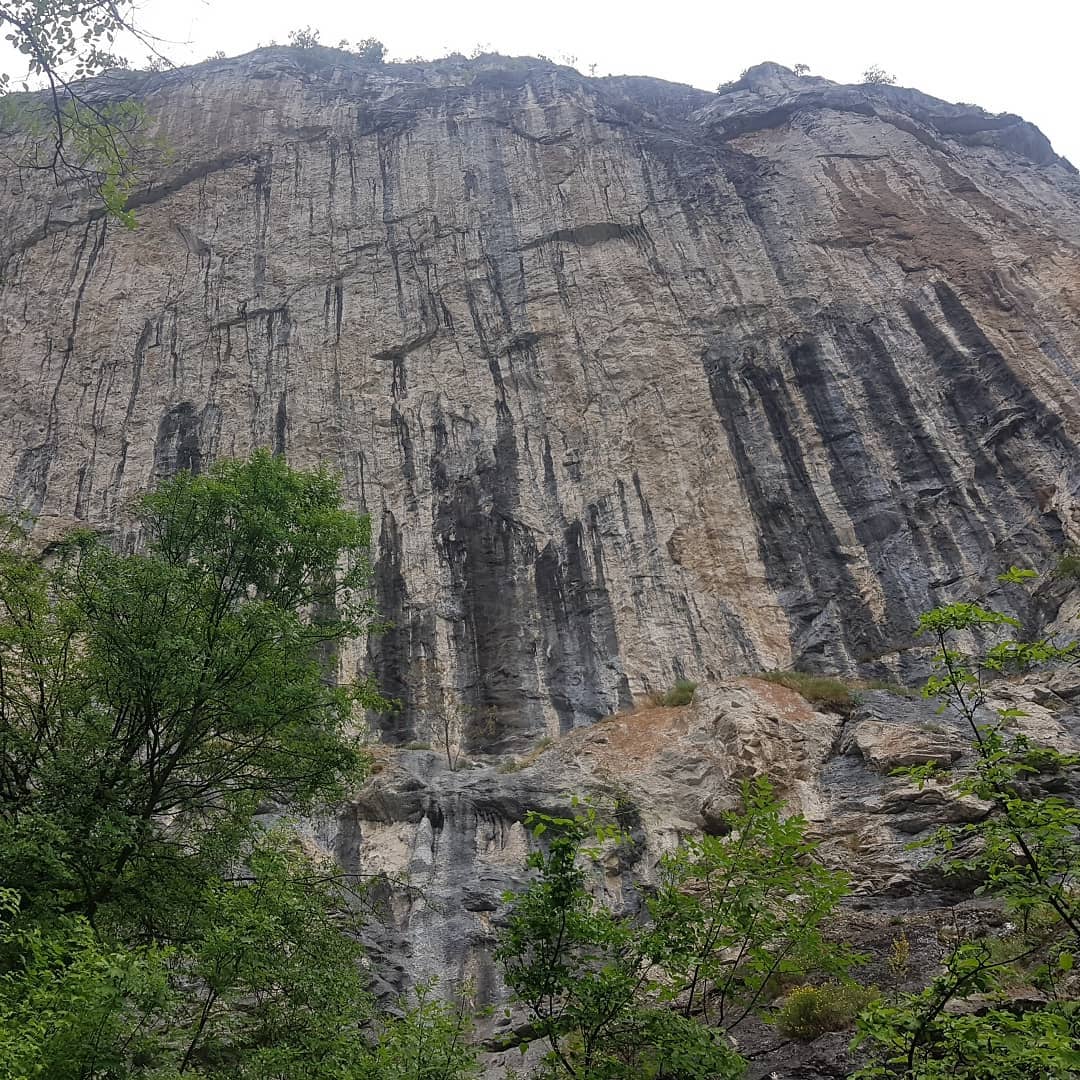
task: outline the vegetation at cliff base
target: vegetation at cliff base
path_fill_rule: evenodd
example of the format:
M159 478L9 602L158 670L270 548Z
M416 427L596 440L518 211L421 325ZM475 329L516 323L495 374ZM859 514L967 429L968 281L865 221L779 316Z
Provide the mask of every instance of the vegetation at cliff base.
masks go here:
M261 1080L464 1080L478 1073L471 1001L426 984L387 1009L374 1001L360 938L373 901L367 883L303 848L289 820L341 798L364 777L369 759L358 737L364 712L388 706L370 682L338 680L339 647L380 625L368 595L370 523L344 509L334 475L293 470L280 458L261 451L245 461L222 461L204 475L179 474L140 501L136 550L83 529L41 552L13 525L0 552L0 1075L51 1080L197 1077ZM856 958L824 940L822 926L847 888L845 878L818 863L801 818L785 816L766 780L745 784L741 807L725 816L729 837L688 838L662 861L657 889L642 895L638 916L611 911L589 893L584 860L592 843L624 840L596 809L565 819L532 815L534 881L511 904L498 955L506 977L550 1051L547 1067L564 1076L701 1078L740 1075L744 1067L727 1034L771 999L778 979L815 972L843 976Z
M383 1047L416 1041L409 1029L423 1023L433 1053L452 1034L461 1076L474 1055L463 1036L468 1022L429 1000L395 1017L376 1018L357 940L367 901L364 883L302 850L286 819L339 798L363 777L368 759L355 734L364 710L385 704L369 682L342 683L329 676L337 647L371 628L376 619L367 595L369 523L342 508L337 479L324 470L299 473L266 452L245 461L219 463L206 476L178 475L140 502L141 550L120 552L87 530L40 554L12 527L0 563L0 1076L52 1080L129 1077L327 1078L381 1076Z
M961 601L925 613L918 632L935 644L934 670L923 692L967 723L976 757L975 768L951 786L956 794L983 801L989 812L966 825L943 826L917 844L931 849L939 868L958 879L979 881L976 892L997 900L1015 923L1014 933L1001 938L958 933L939 970L923 990L880 1001L859 1017L857 1043L872 1060L856 1074L859 1080L945 1080L1067 1080L1080 1072L1080 982L1075 972L1080 940L1080 805L1064 795L1080 764L1080 758L1035 743L1025 734L1009 734L1007 726L1024 717L1022 709L993 707L988 689L995 678L1027 672L1042 665L1076 662L1080 643L1043 637L1030 642L1006 638L985 649L970 649L979 636L1019 629L1019 620L975 603ZM919 785L937 781L934 765L898 770ZM1014 568L999 579L1006 585L1021 586L1035 574ZM1029 1001L1021 1006L1013 995L1018 984L1030 987Z
M1066 1080L1080 1074L1080 987L1075 960L1080 949L1080 809L1068 793L1080 760L1007 730L1024 715L1015 708L991 708L992 680L1078 659L1080 645L1074 641L1000 639L1018 620L972 603L955 603L924 614L918 630L936 646L934 669L923 694L968 723L976 765L956 781L942 781L932 764L897 771L916 785L947 783L957 795L981 801L989 811L966 824L944 826L917 840L948 879L977 882L976 892L996 902L1011 921L1009 933L995 936L977 924L955 934L923 989L886 995L849 978L856 956L821 934L822 925L845 895L845 879L818 865L802 819L785 817L765 780L744 783L741 810L727 814L722 837L687 838L660 864L658 881L622 912L598 901L587 867L606 847L626 841L615 827L603 824L592 807L570 819L534 814L529 818L539 847L528 859L538 876L523 894L509 896L511 918L498 953L507 981L547 1050L537 1077L619 1078L650 1077L689 1080L741 1075L744 1064L726 1038L730 1031L768 1003L777 988L810 974L815 981L788 991L774 1017L779 1034L806 1041L855 1027L856 1080ZM769 678L842 713L855 703L844 683L798 673L770 673ZM901 934L885 962L895 983L907 976L911 943ZM1013 568L1000 579L1007 586L1022 586L1034 574ZM996 632L1001 641L967 653L962 647Z
M361 740L364 713L389 706L370 681L341 679L340 649L381 625L370 598L370 522L344 509L336 476L292 469L279 457L261 451L245 461L221 461L204 475L179 474L139 501L135 541L79 530L42 550L10 523L0 552L0 1076L44 1080L474 1080L482 1070L470 988L422 983L398 999L376 1000L372 968L384 960L359 944L376 913L372 885L301 842L295 819L341 799L366 776L370 759ZM945 780L928 764L899 771L905 783L942 786L987 808L975 819L929 831L917 841L945 879L970 882L1009 919L1007 932L993 936L975 925L955 932L925 987L902 990L911 959L908 937L893 939L890 994L854 982L862 958L829 929L850 888L848 877L824 864L805 818L790 813L765 777L746 779L710 835L684 835L659 859L649 880L607 897L604 867L623 864L637 844L635 808L622 794L611 808L575 802L569 814L529 812L528 878L500 913L495 958L513 998L510 1028L488 1047L532 1049L534 1080L720 1080L745 1075L737 1040L746 1023L773 1022L777 1038L807 1041L854 1026L859 1080L1067 1080L1079 1071L1080 811L1070 794L1080 761L1015 730L1021 711L993 705L993 680L1080 658L1076 641L1010 639L1017 620L976 603L955 603L924 614L919 629L936 654L925 694L968 724L975 767ZM442 719L439 751L450 773L458 766L464 711ZM777 672L771 679L826 701L810 676ZM1002 584L1021 588L1032 574L1012 569Z
M690 1080L741 1076L746 1066L727 1036L769 1000L776 981L818 971L845 977L859 957L826 939L822 929L847 890L847 877L818 863L802 817L782 815L782 805L766 780L744 783L741 808L724 815L729 835L688 838L661 862L657 887L643 892L640 910L619 914L600 902L590 890L585 858L600 845L622 842L621 833L589 806L570 819L532 813L527 820L540 847L527 860L537 876L522 894L505 897L513 907L497 954L507 981L548 1050L540 1075L547 1077Z
M845 1030L853 1026L856 1016L879 996L875 990L852 984L829 982L822 985L806 985L794 988L787 996L776 1018L777 1027L781 1033L797 1039L810 1041L828 1032Z

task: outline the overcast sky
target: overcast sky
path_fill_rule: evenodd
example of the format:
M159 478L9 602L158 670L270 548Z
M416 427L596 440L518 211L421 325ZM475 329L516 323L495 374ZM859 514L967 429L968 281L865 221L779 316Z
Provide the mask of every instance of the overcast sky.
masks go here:
M432 56L452 51L470 52L477 46L514 55L543 53L556 60L573 56L580 71L595 63L599 74L644 74L711 89L761 60L808 64L814 74L853 83L871 63L895 74L899 83L953 101L970 101L990 110L1016 112L1041 127L1059 151L1080 166L1080 101L1077 53L1080 37L1080 4L1075 0L907 0L888 4L849 0L653 0L644 4L630 0L408 0L376 4L320 0L142 0L142 23L172 42L164 51L180 63L198 60L219 49L232 56L274 39L284 43L290 30L310 24L327 44L373 36L385 42L391 57ZM129 51L132 62L143 59L138 48Z

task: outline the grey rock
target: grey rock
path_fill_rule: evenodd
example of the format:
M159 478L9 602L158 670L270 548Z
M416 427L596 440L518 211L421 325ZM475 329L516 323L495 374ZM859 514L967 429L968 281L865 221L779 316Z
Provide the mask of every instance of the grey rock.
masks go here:
M819 711L788 689L738 675L790 667L913 682L927 673L927 655L910 637L921 610L975 597L1014 613L1031 629L1067 630L1080 598L1054 576L1034 597L994 579L1013 562L1048 571L1065 543L1080 543L1080 262L1080 178L1032 124L894 87L843 86L762 64L718 95L646 78L591 79L544 61L490 57L374 67L334 50L273 48L156 76L116 72L89 87L98 98L138 95L171 153L131 198L140 227L120 229L91 198L12 168L13 136L0 135L0 494L8 511L32 516L42 544L89 523L132 545L131 500L165 476L267 445L302 467L324 461L341 470L347 503L373 517L376 602L393 627L345 658L345 673L372 671L402 709L373 721L381 770L333 818L304 825L303 842L376 881L386 920L371 931L383 994L430 974L472 979L483 1001L506 997L491 957L508 890L523 885L527 810L565 813L573 794L629 798L632 843L606 857L592 885L612 906L632 911L663 854L690 832L722 829L743 778L767 773L821 841L823 857L850 870L869 924L949 901L947 884L910 841L943 821L972 821L985 807L885 775L895 765L932 760L963 770L963 725L918 700L867 692L850 718ZM1049 681L996 684L991 705L1025 710L1021 726L1056 746L1078 745L1077 679L1064 670ZM417 740L438 746L439 717L450 707L463 719L455 741L475 765L452 772L439 752L401 748ZM702 683L687 709L632 709L683 677ZM832 1075L839 1049L786 1060L784 1075Z
M874 768L883 773L900 767L930 764L948 766L961 756L962 749L957 740L946 732L906 725L873 720L859 722L848 733L845 743L846 750L859 754Z
M97 96L139 94L171 154L132 198L138 229L107 223L93 201L3 166L0 176L0 358L0 492L48 538L79 522L124 530L132 497L177 468L203 468L217 456L270 445L301 465L325 460L341 470L349 502L374 516L377 602L394 626L347 662L373 671L403 709L379 723L388 742L424 740L447 699L467 708L466 750L507 753L596 720L681 677L704 679L791 665L908 678L923 669L922 653L908 649L916 614L937 602L978 592L1012 561L1047 567L1066 538L1077 538L1076 246L1080 243L1080 181L1031 125L894 87L845 87L764 64L719 96L646 78L589 79L547 62L496 57L376 67L334 50L273 48L168 74L112 74L91 88ZM1034 612L1019 589L995 597L1026 618Z

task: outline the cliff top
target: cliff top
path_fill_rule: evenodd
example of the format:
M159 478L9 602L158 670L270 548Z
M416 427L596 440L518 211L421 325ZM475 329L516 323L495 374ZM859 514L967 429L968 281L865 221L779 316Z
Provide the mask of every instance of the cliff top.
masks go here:
M1037 126L1012 113L995 114L969 103L950 103L907 87L874 83L841 84L820 76L800 75L779 63L760 62L714 92L646 76L589 76L544 58L482 54L471 59L457 53L432 61L375 63L351 52L325 46L303 47L271 45L234 58L214 59L164 72L112 70L89 84L108 98L152 95L183 83L232 75L253 79L294 78L306 84L337 86L343 93L361 91L383 99L406 90L480 90L498 94L524 90L528 85L540 100L559 88L593 94L601 110L609 110L624 123L691 123L723 139L781 125L799 110L827 110L878 118L916 135L941 150L949 143L997 148L1039 166L1059 165L1076 174L1073 164L1055 153L1049 140Z

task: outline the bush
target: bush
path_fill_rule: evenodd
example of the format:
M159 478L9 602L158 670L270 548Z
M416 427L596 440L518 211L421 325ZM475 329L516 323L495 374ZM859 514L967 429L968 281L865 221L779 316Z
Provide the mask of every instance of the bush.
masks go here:
M804 1041L811 1041L828 1032L845 1030L851 1027L858 1013L879 996L876 990L852 984L828 983L819 986L805 985L791 991L780 1010L777 1019L777 1026L784 1035Z
M666 691L651 692L648 696L649 704L655 707L679 707L687 705L692 702L698 683L684 679L678 679L672 687Z
M784 686L800 694L809 702L825 709L843 714L851 712L855 705L855 700L847 684L834 677L822 676L796 671L767 671L756 676L766 681Z
M382 42L373 37L368 37L356 43L352 51L363 61L374 64L381 64L385 62L386 47Z
M1080 904L1073 884L1080 876L1080 807L1030 782L1033 773L1076 773L1077 758L1018 735L1006 735L1005 726L1024 713L1014 709L997 709L999 724L986 726L986 684L991 678L1077 658L1080 642L1053 643L1051 638L1000 641L985 651L964 652L963 642L1021 624L1014 617L970 602L956 602L921 614L917 634L929 636L937 650L923 693L968 726L977 762L950 790L957 795L977 798L993 809L975 821L941 826L916 846L936 848L931 863L947 875L980 879L978 893L994 898L1015 919L1006 938L982 936L955 942L930 984L916 993L898 993L861 1011L855 1042L871 1059L852 1078L876 1080L900 1074L893 1066L902 1065L904 1076L961 1080L1014 1080L1023 1076L1048 1080L1075 1080L1080 1032L1070 983L1080 940ZM1011 989L1028 980L1047 995L1035 1008L1010 1008ZM997 580L1016 585L1037 575L1013 566ZM929 775L929 765L896 770L919 783ZM984 1008L996 999L1003 1008Z
M301 29L290 31L288 35L288 41L290 46L298 48L316 48L320 43L320 31L312 28L310 25Z
M663 705L668 706L684 706L692 702L698 683L685 679L678 679L675 684L663 697Z
M872 85L895 85L896 81L895 76L876 65L871 65L862 73L862 83Z
M548 1044L537 1076L622 1079L670 1076L685 1080L738 1080L747 1070L727 1035L755 1011L779 976L844 978L859 956L824 935L824 922L848 893L848 878L818 863L805 818L787 815L768 781L761 777L741 784L743 810L723 813L726 836L688 837L659 861L654 885L645 899L648 920L610 910L589 890L603 844L625 854L636 824L637 810L615 791L614 823L602 820L596 806L585 805L584 813L564 818L529 812L524 821L535 839L525 865L535 872L524 892L504 897L510 904L495 956L535 1038ZM718 1026L704 1021L709 1008Z
M1056 575L1060 578L1075 582L1080 582L1080 549L1069 548L1061 555L1056 566Z

